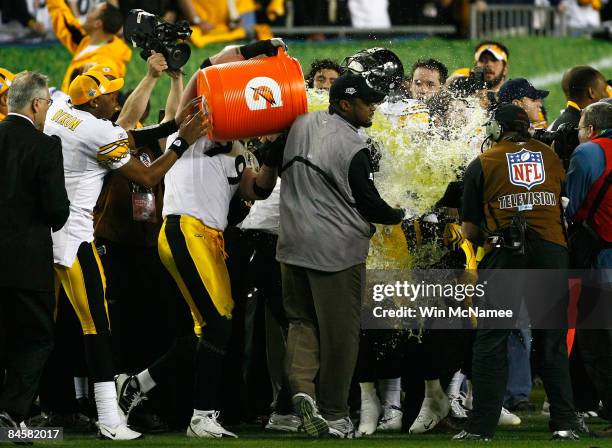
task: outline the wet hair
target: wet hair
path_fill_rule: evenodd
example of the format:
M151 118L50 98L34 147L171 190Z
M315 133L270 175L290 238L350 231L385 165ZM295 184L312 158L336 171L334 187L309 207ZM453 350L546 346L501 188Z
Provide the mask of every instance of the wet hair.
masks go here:
M415 71L419 68L424 68L430 70L434 70L438 72L441 84L445 83L448 77L448 68L441 62L435 59L431 58L424 60L419 60L413 64L411 71L410 78L411 79L413 78Z
M343 70L339 64L335 61L330 59L315 59L311 64L309 72L305 78L309 86L309 87L313 87L314 80L315 74L321 70L327 69L336 71L340 75L342 74Z

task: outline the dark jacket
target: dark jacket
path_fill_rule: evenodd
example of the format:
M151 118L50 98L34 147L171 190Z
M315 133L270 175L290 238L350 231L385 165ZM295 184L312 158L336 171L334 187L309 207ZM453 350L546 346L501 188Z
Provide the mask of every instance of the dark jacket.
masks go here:
M9 115L0 124L0 287L7 287L39 291L53 291L53 260L51 230L56 231L63 226L69 215L69 202L65 187L61 141L56 137L50 137L38 130L26 119L19 116Z

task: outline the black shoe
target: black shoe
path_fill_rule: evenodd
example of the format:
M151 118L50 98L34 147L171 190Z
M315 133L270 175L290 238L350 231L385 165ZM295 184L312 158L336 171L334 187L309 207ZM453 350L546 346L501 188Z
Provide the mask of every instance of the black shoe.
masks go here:
M93 405L88 397L82 397L77 400L77 412L95 420L96 414L95 406Z
M535 412L536 408L536 406L532 403L528 401L520 401L507 408L509 411L514 412Z
M573 430L569 429L571 430L564 430L554 431L553 433L552 440L557 440L561 441L565 440L576 441L580 440L580 438L577 433Z
M140 405L134 408L130 414L128 421L129 426L135 430L142 433L161 433L169 431L169 425L156 413L152 410L148 408L142 402Z
M39 428L50 427L62 427L66 433L78 433L82 434L87 433L93 433L97 431L97 428L94 421L84 414L78 413L67 413L47 412L31 417L27 423L31 427Z
M454 436L452 440L467 441L481 441L488 442L492 439L476 434L470 433L464 430Z

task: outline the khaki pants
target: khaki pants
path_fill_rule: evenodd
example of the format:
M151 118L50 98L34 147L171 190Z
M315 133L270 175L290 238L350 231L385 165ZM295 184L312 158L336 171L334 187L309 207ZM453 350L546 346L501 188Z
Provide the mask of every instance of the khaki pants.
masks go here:
M360 313L362 298L365 288L365 264L360 264L338 272L324 272L281 263L283 291L283 301L289 324L287 356L285 365L292 394L305 393L316 399L322 415L328 420L335 420L348 416L348 398L351 381L356 363L359 345L360 321Z

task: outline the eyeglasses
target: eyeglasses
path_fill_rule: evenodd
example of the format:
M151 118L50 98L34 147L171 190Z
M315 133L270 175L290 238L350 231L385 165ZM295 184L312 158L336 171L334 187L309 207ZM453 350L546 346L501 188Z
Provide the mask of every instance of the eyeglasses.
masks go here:
M45 98L40 98L38 97L33 99L38 100L46 101L49 107L52 105L54 100L50 98L49 99Z

